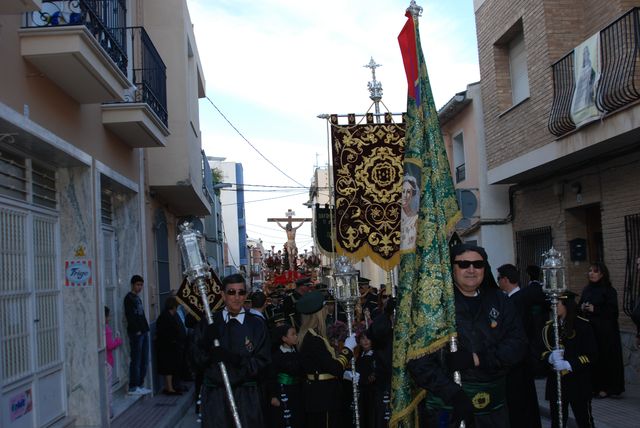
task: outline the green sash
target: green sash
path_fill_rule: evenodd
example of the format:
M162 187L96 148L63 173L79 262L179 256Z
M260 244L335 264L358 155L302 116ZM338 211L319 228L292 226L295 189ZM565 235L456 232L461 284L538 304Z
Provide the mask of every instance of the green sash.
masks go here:
M471 400L474 407L474 413L477 415L485 415L501 408L505 405L505 388L506 382L504 377L492 382L463 382L462 387L465 393ZM453 410L452 406L446 405L443 400L433 394L427 393L426 402L428 410L440 410L438 409Z
M279 384L288 385L294 385L299 383L299 381L297 378L286 373L278 373L277 376L277 381Z

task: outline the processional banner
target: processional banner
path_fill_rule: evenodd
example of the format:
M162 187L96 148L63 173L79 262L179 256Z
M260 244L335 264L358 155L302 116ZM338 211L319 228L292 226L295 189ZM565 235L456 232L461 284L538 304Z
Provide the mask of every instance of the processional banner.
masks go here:
M175 297L179 303L183 305L187 311L199 321L205 316L204 307L199 291L195 285L190 284L188 280L184 278ZM212 312L218 310L223 304L221 292L222 288L222 282L214 271L210 269L211 278L207 280L207 296L209 306Z
M332 243L332 238L333 234L332 232L335 222L335 218L332 218L335 210L327 205L322 206L319 204L315 204L315 238L320 251L326 256L330 256L336 251Z
M400 229L400 203L402 183L402 161L404 142L404 123L393 123L391 114L385 114L385 123L373 123L373 114L367 114L366 124L355 124L355 115L349 115L349 124L339 126L337 114L330 116L332 145L336 219L336 249L339 254L347 255L355 259L361 259L368 255L375 264L388 271L399 263Z
M408 89L403 184L401 254L393 348L392 377L392 412L390 427L411 427L415 425L418 405L428 392L416 386L407 371L407 362L433 352L446 345L450 338L455 332L455 313L453 287L449 257L449 235L460 217L448 160L439 124L420 41L417 19L408 11L406 24L398 37L408 81Z

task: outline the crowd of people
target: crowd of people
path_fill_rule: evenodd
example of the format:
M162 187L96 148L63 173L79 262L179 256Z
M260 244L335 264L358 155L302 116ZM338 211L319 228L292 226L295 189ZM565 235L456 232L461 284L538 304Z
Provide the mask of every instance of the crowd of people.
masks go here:
M391 416L391 374L395 302L381 285L379 291L363 278L359 284L361 294L350 336L346 316L322 284L312 284L308 277L297 281L295 289L266 296L260 291L251 293L242 275L229 275L222 280L223 309L214 313L212 325L204 319L199 322L181 312L177 299L170 297L156 323L155 344L158 373L164 376L163 394L181 395L180 380L194 376L199 394L196 408L205 427L233 426L235 417L246 427L353 427L355 419L353 382L357 384L360 427L387 427ZM542 427L534 379L547 377L546 395L553 416L562 413L565 424L570 407L578 427L592 427L591 399L605 399L625 392L616 291L611 285L607 267L601 262L590 265L587 284L577 302L575 292L564 292L557 307L560 348L556 349L549 304L541 282L541 269L532 265L526 270L530 280L526 285L519 283L520 271L511 263L497 267L495 278L484 248L463 243L451 249L458 349L452 353L448 346L408 362L407 367L415 384L429 392L417 408L422 427L458 426L463 420L467 427ZM142 360L148 327L139 303L140 277L132 278L132 292L124 299L131 350L130 392L140 395L146 369ZM225 366L238 414L231 412L220 365ZM561 377L563 409L556 409L557 373ZM107 329L108 353L120 344ZM454 372L460 373L461 384L454 382ZM560 427L557 417L551 426ZM355 358L355 372L350 364Z

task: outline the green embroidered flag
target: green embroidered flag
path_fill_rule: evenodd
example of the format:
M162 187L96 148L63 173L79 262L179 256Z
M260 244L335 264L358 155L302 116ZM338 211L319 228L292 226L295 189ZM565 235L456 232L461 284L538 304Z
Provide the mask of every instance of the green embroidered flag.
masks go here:
M404 167L401 206L401 253L397 307L394 333L392 379L392 413L390 426L410 427L415 425L417 404L429 393L415 386L406 368L407 362L437 350L446 344L455 330L455 313L453 287L449 258L448 235L453 229L460 217L449 165L420 42L416 9L420 9L413 1L405 16L409 18L398 37L408 82ZM413 8L416 18L409 13Z

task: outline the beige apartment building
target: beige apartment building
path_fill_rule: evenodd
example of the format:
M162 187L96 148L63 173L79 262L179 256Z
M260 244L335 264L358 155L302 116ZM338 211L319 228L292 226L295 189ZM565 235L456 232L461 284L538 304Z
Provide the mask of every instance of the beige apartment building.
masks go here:
M480 68L489 185L510 185L516 258L520 267L540 262L540 254L552 245L565 254L570 289L579 293L587 283L586 274L590 260L603 260L609 268L612 282L618 293L624 344L630 342L635 331L627 315L637 301L640 288L640 190L638 186L640 182L640 71L638 67L639 1L615 0L556 1L548 0L474 0Z
M180 284L181 268L175 241L177 222L183 217L207 215L210 209L203 185L197 98L204 96L204 81L185 0L81 0L77 1L3 0L0 4L0 54L3 58L0 77L0 426L10 428L56 426L109 426L105 372L104 305L111 307L111 325L126 341L115 353L113 388L119 398L127 388L129 351L122 305L132 274L141 274L147 280L143 296L147 318L153 323L165 296ZM145 385L157 389L151 367Z
M486 249L492 266L496 268L506 263L514 263L514 252L511 207L509 203L509 185L489 185L487 178L486 147L484 131L484 120L480 82L468 84L465 91L457 93L439 110L438 115L452 174L453 181L462 215L462 219L456 224L456 231L464 242L480 245Z

